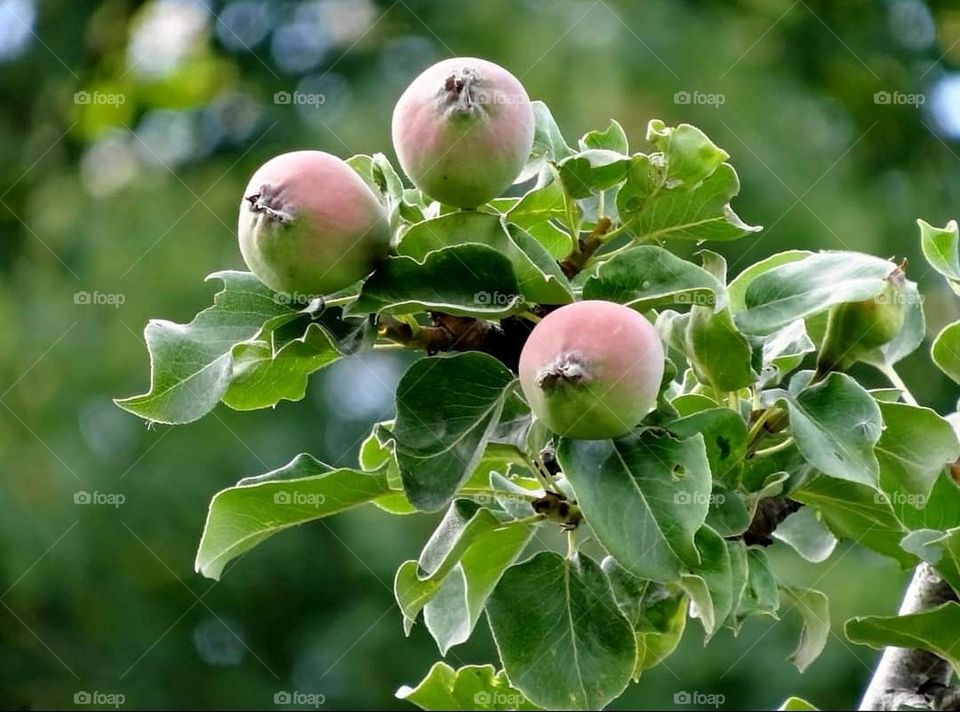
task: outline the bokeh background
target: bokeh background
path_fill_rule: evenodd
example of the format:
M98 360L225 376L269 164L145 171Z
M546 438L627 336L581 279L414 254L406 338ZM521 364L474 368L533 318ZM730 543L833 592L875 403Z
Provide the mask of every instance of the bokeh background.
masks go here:
M235 480L279 466L303 450L333 463L354 464L358 442L373 421L389 416L401 362L379 355L339 363L314 377L304 401L240 415L223 408L189 427L149 427L113 406L111 398L145 391L149 369L141 331L150 317L185 322L209 303L217 284L203 281L208 272L243 266L235 242L235 214L243 186L259 163L281 151L313 147L343 155L383 151L392 157L388 120L399 93L420 70L446 55L478 55L502 63L551 106L569 141L616 116L639 147L649 118L695 123L728 150L744 184L736 211L767 230L722 249L734 274L751 261L784 248L852 248L910 259L909 275L922 283L932 333L960 313L919 256L916 217L942 224L960 212L960 6L920 0L642 0L488 0L477 2L398 0L0 0L0 640L0 706L13 709L74 708L78 693L123 695L127 707L167 709L272 708L277 692L318 693L333 708L405 708L392 694L399 685L419 681L439 655L422 627L405 640L390 588L396 565L417 553L435 518L392 518L370 507L279 535L247 556L218 584L192 573L195 549L211 494ZM615 708L670 708L677 692L723 695L726 708L773 708L793 693L826 708L853 706L877 655L841 640L841 622L852 615L894 611L907 575L870 552L841 546L827 563L809 567L776 545L771 548L780 578L821 588L831 595L834 633L823 656L802 676L786 661L799 633L799 619L750 621L738 639L724 631L705 649L698 624L692 622L679 652L627 691ZM922 354L906 362L904 377L922 401L951 412L958 393L929 369ZM494 661L490 637L482 623L473 641L449 654L451 664ZM80 492L97 493L115 504L77 504Z

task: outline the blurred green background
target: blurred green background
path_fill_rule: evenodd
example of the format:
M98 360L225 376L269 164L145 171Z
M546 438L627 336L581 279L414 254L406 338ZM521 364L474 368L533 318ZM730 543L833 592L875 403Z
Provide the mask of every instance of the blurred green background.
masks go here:
M74 708L78 693L121 695L132 708L273 708L277 692L320 693L333 708L403 708L393 691L422 677L439 655L422 627L405 640L390 588L397 564L416 555L436 518L392 518L370 507L279 535L250 553L217 584L193 574L193 557L210 495L240 477L273 469L304 450L332 463L355 464L358 441L374 421L390 416L400 362L380 354L337 364L314 377L304 401L244 415L223 408L189 427L149 427L113 406L111 398L145 391L149 369L141 331L150 317L185 322L209 303L217 285L202 280L210 271L243 267L235 242L235 214L244 184L260 162L281 151L315 147L342 155L392 151L388 135L391 108L408 81L435 60L455 54L491 58L519 76L533 97L547 101L570 140L616 116L639 148L649 118L696 123L730 153L743 183L737 213L767 230L724 248L734 274L756 258L790 247L860 250L906 258L925 295L930 332L960 316L955 302L920 259L915 217L942 224L960 212L960 6L916 0L564 1L268 0L0 0L0 371L0 705L7 709ZM841 547L826 563L812 568L775 544L771 549L780 578L821 588L831 595L834 632L824 655L802 676L785 659L796 643L800 619L750 621L738 639L724 631L704 650L699 625L692 621L680 651L629 689L615 708L671 708L677 692L723 695L726 708L773 708L792 693L827 708L854 706L877 655L840 638L843 619L895 609L908 574L864 550ZM958 389L936 377L921 354L905 363L904 376L921 401L953 411ZM495 660L490 636L482 625L473 641L448 655L452 665ZM75 503L84 491L116 505Z

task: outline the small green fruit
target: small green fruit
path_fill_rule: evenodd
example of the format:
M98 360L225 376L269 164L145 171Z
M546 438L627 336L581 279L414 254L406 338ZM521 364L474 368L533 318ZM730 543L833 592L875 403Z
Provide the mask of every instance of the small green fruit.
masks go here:
M521 353L519 371L522 390L534 414L552 431L571 438L593 440L619 437L632 430L655 405L664 370L664 353L661 340L656 330L642 315L627 307L610 302L589 300L566 305L550 313L533 329Z
M274 290L296 296L298 301L330 294L346 287L367 275L388 250L390 231L387 215L377 197L358 174L339 158L321 151L298 151L280 155L266 162L252 177L244 193L239 212L239 246L246 264L259 279Z
M875 297L857 302L842 303L833 307L829 312L826 332L818 359L818 372L822 374L835 370L846 370L868 352L885 345L894 339L903 327L906 313L905 272L898 266L886 279L884 290Z
M523 86L510 72L489 61L473 58L451 58L433 65L416 78L399 99L392 116L392 139L402 168L413 183L432 199L460 208L473 208L501 195L521 173L531 152L534 136L534 112L528 96Z

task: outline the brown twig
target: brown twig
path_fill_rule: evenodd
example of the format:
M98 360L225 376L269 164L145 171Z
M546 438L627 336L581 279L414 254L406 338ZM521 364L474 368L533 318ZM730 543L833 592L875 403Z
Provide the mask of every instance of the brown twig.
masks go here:
M601 217L595 227L586 238L579 238L577 247L567 258L560 263L561 269L568 278L572 278L582 270L593 255L604 243L604 237L612 226L612 221L606 217Z
M379 323L381 336L411 348L421 348L432 354L448 351L479 351L495 357L516 373L518 366L520 353L534 324L530 321L519 317L507 317L498 324L483 319L455 316L438 312L430 312L432 324L414 327L389 315L381 316Z

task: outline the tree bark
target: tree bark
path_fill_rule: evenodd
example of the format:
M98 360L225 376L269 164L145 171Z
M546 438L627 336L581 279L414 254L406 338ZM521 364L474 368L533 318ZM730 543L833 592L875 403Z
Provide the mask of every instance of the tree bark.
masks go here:
M949 686L952 675L952 667L944 660L928 651L889 647L884 652L860 704L859 710L897 710L905 706L933 710L959 709L957 691ZM899 616L914 613L957 599L957 595L932 567L923 562L915 571L900 608Z

